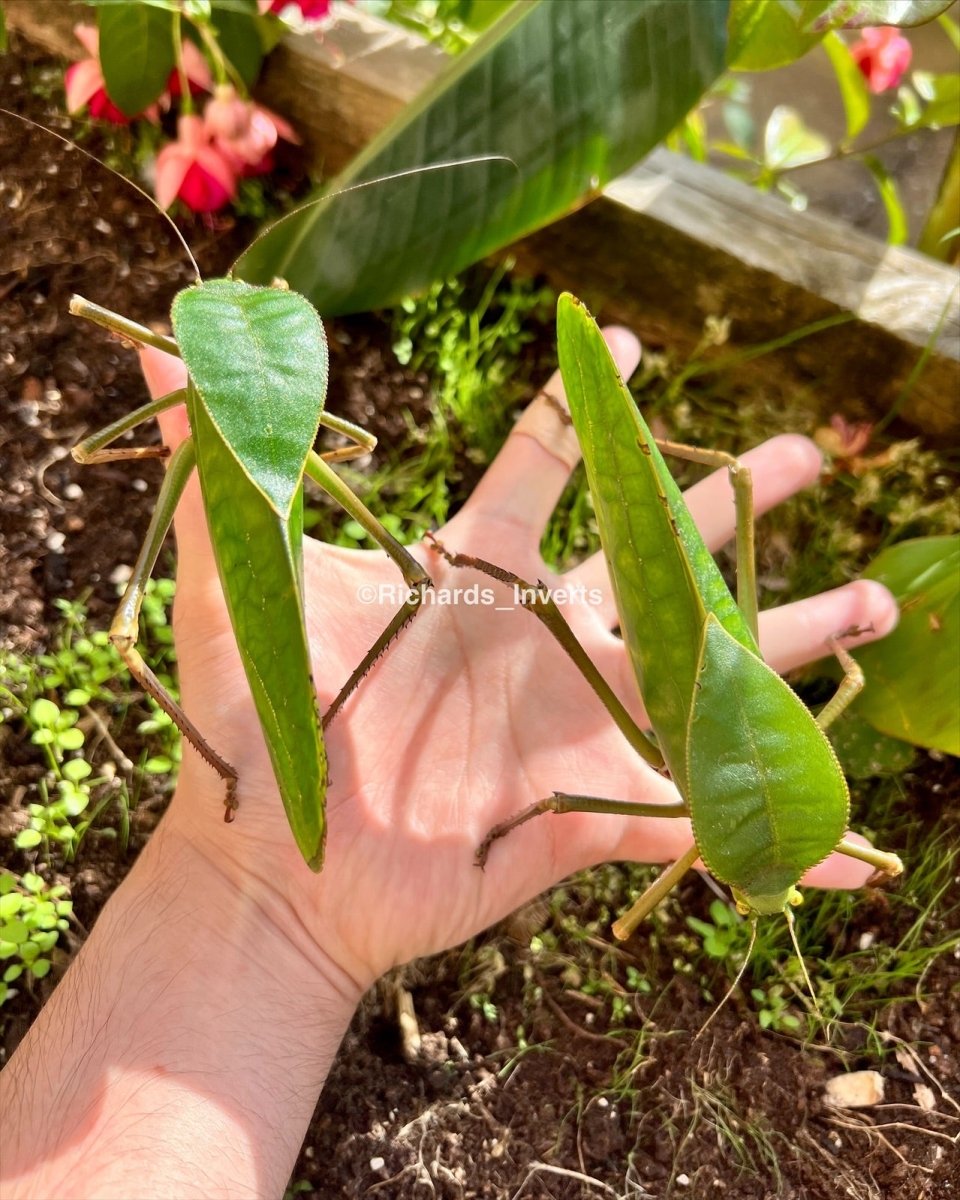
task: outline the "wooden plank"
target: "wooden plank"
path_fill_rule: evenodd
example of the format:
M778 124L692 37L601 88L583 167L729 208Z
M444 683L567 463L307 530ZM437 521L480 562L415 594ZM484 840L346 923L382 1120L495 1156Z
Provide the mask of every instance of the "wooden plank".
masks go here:
M770 372L778 387L804 388L821 417L835 411L881 416L898 401L912 371L929 346L932 351L902 405L901 416L925 430L942 436L960 431L960 292L957 271L910 249L888 246L830 217L792 211L784 204L710 168L659 149L631 172L607 187L599 200L514 247L526 269L541 269L555 286L571 288L609 317L630 324L649 343L683 354L698 345L708 316L731 319L731 341L715 355L776 339L827 317L849 311L852 321L803 339L743 369L745 377Z
M832 314L851 312L850 323L797 342L743 371L808 393L821 416L833 411L882 415L897 402L919 358L931 348L926 364L902 405L902 417L929 432L946 436L960 431L960 309L956 271L908 249L889 247L829 217L798 212L710 168L659 150L590 205L512 247L521 265L582 296L600 315L630 323L647 342L686 354L700 341L707 316L731 320L731 342L720 353L781 337ZM303 135L313 167L334 174L445 66L445 56L414 37L365 14L346 10L321 37L291 35L271 56L257 95L289 118ZM70 32L77 10L56 0L7 0L8 24L54 52L83 53Z

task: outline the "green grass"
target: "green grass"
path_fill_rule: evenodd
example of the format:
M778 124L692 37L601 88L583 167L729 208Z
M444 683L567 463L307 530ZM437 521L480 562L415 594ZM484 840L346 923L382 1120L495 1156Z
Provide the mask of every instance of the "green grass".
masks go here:
M14 838L14 846L33 864L57 865L75 860L87 831L95 827L101 835L117 838L122 850L127 844L130 811L137 805L144 775L173 777L180 754L179 731L151 698L140 695L104 630L90 630L83 601L56 601L61 616L49 652L32 659L7 652L0 653L0 719L36 748L37 765L23 802L29 821ZM172 672L174 661L168 615L174 592L172 580L151 580L143 606L141 625L146 653L165 686L176 694ZM137 720L136 732L143 747L137 763L131 762L118 744L131 717Z

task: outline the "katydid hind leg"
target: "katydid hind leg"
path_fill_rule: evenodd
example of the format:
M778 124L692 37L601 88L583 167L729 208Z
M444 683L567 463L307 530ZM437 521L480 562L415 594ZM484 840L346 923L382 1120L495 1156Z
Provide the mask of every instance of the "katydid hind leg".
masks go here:
M841 643L842 638L856 636L867 631L855 626L828 639L828 644L843 668L844 676L836 692L815 718L820 728L825 730L842 714L864 687L864 677L861 667ZM837 852L866 863L885 876L893 878L902 874L904 869L902 861L896 854L885 852L869 846L862 846L845 837L837 847Z
M894 878L902 874L904 870L902 861L897 854L881 851L871 846L863 846L844 837L836 848L836 852L866 863L884 875Z
M864 677L861 667L841 643L841 638L855 636L865 631L856 626L828 639L828 644L842 667L844 676L836 692L815 718L817 723L824 730L840 716L861 691L864 685Z
M192 439L187 438L174 453L163 480L151 521L138 558L110 628L110 639L135 679L170 717L195 749L226 782L225 819L230 821L237 806L236 792L238 776L234 768L215 752L197 728L157 678L136 649L139 631L139 615L146 588L181 495L195 464L195 452Z
M689 816L689 811L682 801L663 803L625 801L559 792L554 792L550 796L535 802L523 810L491 828L476 851L475 861L481 868L485 866L493 843L513 830L533 818L547 813L560 814L577 812L638 817L668 818Z
M475 569L506 585L513 587L520 604L544 624L566 652L609 713L632 748L654 769L661 770L665 764L660 750L635 721L592 661L543 585L533 585L512 572L477 557L450 552L432 535L427 536L439 554L453 566Z
M404 628L413 620L420 608L425 590L433 585L430 576L409 551L391 536L320 455L311 451L306 464L306 474L348 513L381 547L398 567L408 590L407 598L347 680L323 717L322 726L326 729L372 666Z

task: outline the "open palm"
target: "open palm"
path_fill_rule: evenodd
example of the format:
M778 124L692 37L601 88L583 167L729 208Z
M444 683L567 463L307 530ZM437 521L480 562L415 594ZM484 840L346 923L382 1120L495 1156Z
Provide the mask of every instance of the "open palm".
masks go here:
M511 593L483 576L449 567L427 544L412 550L434 578L435 595L370 673L327 731L331 775L326 865L318 876L305 866L289 832L219 587L195 478L183 498L176 520L179 562L175 626L183 705L215 748L240 772L240 809L232 826L222 822L222 783L188 747L184 754L181 787L166 820L261 904L287 909L362 988L392 965L461 942L574 870L611 858L661 862L678 857L690 844L689 825L681 820L572 814L535 820L495 845L484 872L473 866L474 851L491 825L556 789L645 801L676 799L674 786L639 760L560 647L531 615L511 608ZM467 505L438 535L447 547L499 563L527 579L603 593L601 603L571 603L564 613L588 653L635 716L642 715L625 652L611 630L616 622L602 557L596 556L560 579L547 572L538 554L539 536L569 473L569 439L560 453L521 431L512 436ZM304 547L307 621L321 706L326 707L400 604L402 581L396 567L379 551L351 551L310 541ZM775 611L761 620L767 659L781 671L824 655L826 637L852 625L873 628L861 641L887 633L897 619L893 599L878 585L863 581ZM759 513L815 480L820 464L817 449L804 438L785 435L749 453ZM692 490L687 499L709 545L716 548L733 534L733 507L725 476L718 474ZM182 364L147 350L143 368L155 396L182 384ZM834 857L811 875L821 885L858 886L870 871L860 863ZM625 330L606 334L625 376L636 366L638 344ZM185 416L175 411L164 416L164 436L172 446L186 433ZM482 588L494 589L496 604L477 603ZM556 377L547 394L563 395Z

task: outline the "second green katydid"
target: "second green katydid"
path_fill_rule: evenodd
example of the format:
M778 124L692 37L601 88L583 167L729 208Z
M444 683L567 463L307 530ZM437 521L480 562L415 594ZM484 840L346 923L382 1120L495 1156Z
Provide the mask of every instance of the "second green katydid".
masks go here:
M698 532L653 437L624 384L597 325L577 299L564 294L558 306L558 343L561 371L594 502L602 546L609 567L623 637L655 737L652 741L635 723L589 659L549 597L505 570L466 556L446 555L457 565L472 565L520 587L523 601L556 635L637 751L654 768L668 770L681 796L674 804L648 804L557 792L492 829L477 853L482 865L495 840L539 813L587 812L689 818L694 835L688 852L671 864L612 929L618 938L625 938L699 859L716 878L730 887L740 913L754 918L783 911L800 902L799 882L807 871L838 850L892 876L903 871L897 856L862 846L846 837L850 798L842 771L824 731L863 684L855 663L834 638L830 643L846 671L838 693L816 717L759 655L752 533L752 487L749 471L731 456L662 442L663 450L692 461L728 467L737 506L738 598L735 602Z
M82 442L73 453L80 462L165 455L164 447L105 449L121 434L177 404L186 403L191 432L170 460L148 533L109 633L132 673L170 715L197 750L226 780L226 819L237 807L237 775L162 687L136 650L139 612L146 585L186 482L196 466L225 599L290 826L308 866L319 871L323 860L327 774L323 728L387 644L415 614L430 578L417 561L385 530L328 465L371 449L374 440L358 427L324 412L328 354L320 317L305 298L282 287L257 287L229 278L200 283L177 294L171 311L175 339L165 338L76 296L70 310L141 344L151 345L183 358L188 374L187 388L147 404ZM319 717L304 618L302 586L303 484L304 473L341 505L395 561L408 587L408 598L341 690L322 722ZM352 438L354 444L320 455L312 448L319 424Z

